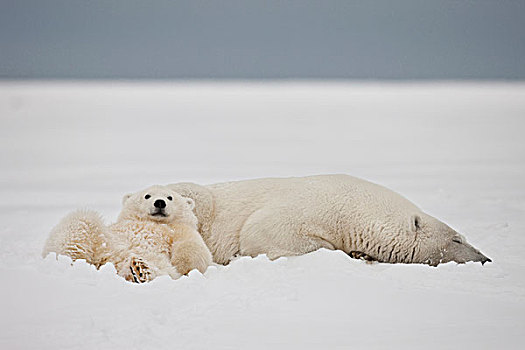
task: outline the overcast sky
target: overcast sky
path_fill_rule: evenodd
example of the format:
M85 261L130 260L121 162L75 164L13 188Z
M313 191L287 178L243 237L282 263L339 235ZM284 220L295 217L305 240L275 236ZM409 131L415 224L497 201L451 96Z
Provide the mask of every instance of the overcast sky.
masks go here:
M525 79L525 1L494 0L458 1L431 0L295 1L239 1L55 0L0 0L0 78L29 78L76 79L80 78L169 79L183 78L272 79L279 78L326 79Z

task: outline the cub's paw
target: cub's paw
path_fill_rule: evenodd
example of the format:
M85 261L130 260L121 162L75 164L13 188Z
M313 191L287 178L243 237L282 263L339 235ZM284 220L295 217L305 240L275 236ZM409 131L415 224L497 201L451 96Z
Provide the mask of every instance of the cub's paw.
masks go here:
M138 283L143 283L151 281L153 278L152 273L147 263L140 258L134 257L130 259L129 269L129 273L125 277L127 281Z

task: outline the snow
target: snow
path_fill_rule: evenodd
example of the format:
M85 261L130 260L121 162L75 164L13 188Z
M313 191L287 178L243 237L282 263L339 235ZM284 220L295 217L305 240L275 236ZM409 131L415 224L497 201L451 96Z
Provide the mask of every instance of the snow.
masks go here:
M521 258L525 241L525 83L486 83L276 82L162 82L0 82L0 311L0 348L167 349L365 348L370 349L521 348L525 326L525 264ZM439 266L371 264L351 259L341 252L323 250L303 256L270 261L264 256L239 258L227 266L213 266L203 275L195 271L175 281L165 277L143 285L131 284L117 277L110 264L98 271L82 261L39 256L48 233L61 217L75 209L88 207L102 212L109 222L117 217L122 195L150 185L189 181L202 184L266 176L298 176L323 173L346 173L388 186L459 231L495 262L487 264L447 264Z

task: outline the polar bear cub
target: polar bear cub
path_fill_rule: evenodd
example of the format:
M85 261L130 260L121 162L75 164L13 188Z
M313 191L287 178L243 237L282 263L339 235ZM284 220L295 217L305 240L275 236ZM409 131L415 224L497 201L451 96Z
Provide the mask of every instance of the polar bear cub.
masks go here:
M194 201L190 198L183 197L164 186L153 186L142 191L124 196L122 210L116 223L106 227L98 213L91 211L79 211L69 214L52 230L43 251L44 256L51 252L68 256L74 260L83 259L97 267L109 262L114 264L118 274L129 281L140 283L150 281L160 275L169 275L176 278L194 269L204 272L212 262L212 257L210 252L197 230L197 219L193 213Z

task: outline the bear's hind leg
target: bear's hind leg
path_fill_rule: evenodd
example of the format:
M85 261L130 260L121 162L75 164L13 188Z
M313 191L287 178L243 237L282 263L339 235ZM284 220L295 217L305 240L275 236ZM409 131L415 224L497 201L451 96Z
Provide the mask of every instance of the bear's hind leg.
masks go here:
M281 209L269 208L264 208L255 212L246 220L240 232L239 239L239 244L240 254L254 257L260 254L266 254L269 259L273 260L283 256L293 256L302 255L323 248L331 250L335 249L334 245L324 237L328 236L323 228L315 225L309 224L296 225L292 214L288 214Z
M155 275L154 267L143 258L136 255L132 255L122 261L115 264L116 269L118 274L126 280L130 282L139 283L143 283L148 282L154 279L156 274Z
M130 277L132 282L139 283L143 283L148 282L152 280L152 272L147 264L144 260L140 258L135 257L131 259L129 266L130 272L129 278Z
M68 256L73 260L84 259L98 268L106 262L107 256L106 248L107 227L105 226L101 217L97 212L90 210L80 210L71 213L62 219L57 226L53 228L46 242L43 252L43 257L52 252L62 255Z

